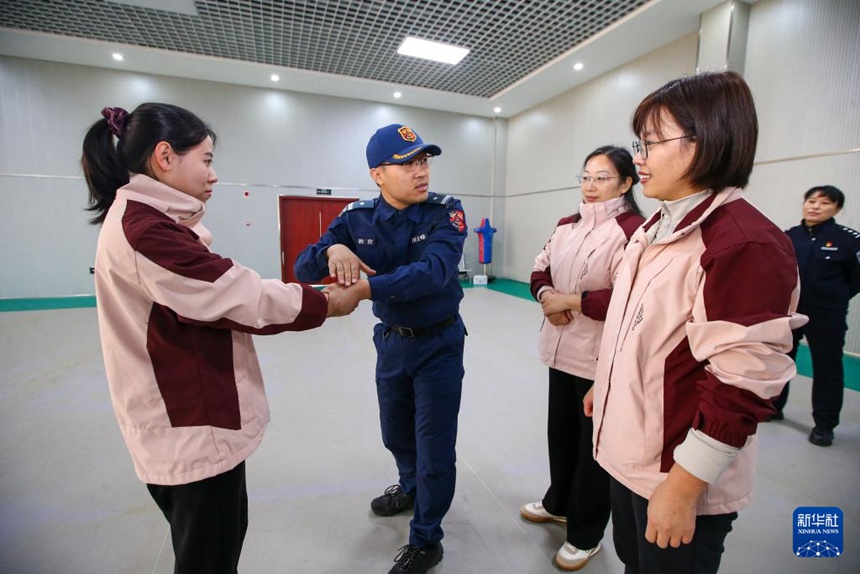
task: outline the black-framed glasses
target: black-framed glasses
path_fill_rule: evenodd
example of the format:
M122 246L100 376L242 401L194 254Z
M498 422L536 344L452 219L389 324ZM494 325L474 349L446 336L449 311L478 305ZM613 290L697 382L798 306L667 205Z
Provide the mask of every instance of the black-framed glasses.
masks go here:
M577 181L582 185L593 183L597 185L604 185L607 181L620 178L620 176L605 176L575 175Z
M648 150L650 146L677 140L695 137L694 135L684 135L678 137L661 140L656 142L645 140L635 140L632 144L632 148L634 151L634 155L638 153L644 159L648 159Z
M428 155L420 157L401 163L383 163L379 166L390 166L395 165L403 167L407 172L412 172L420 168L429 168L431 164L433 156Z

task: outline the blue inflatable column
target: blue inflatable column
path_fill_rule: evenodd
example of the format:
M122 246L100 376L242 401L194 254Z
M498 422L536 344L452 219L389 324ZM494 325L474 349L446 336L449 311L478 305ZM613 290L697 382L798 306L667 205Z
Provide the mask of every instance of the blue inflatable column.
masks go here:
M483 218L479 227L473 230L478 234L479 246L479 262L484 264L484 274L490 276L487 272L487 265L492 265L492 242L493 236L497 229L492 227L488 218Z

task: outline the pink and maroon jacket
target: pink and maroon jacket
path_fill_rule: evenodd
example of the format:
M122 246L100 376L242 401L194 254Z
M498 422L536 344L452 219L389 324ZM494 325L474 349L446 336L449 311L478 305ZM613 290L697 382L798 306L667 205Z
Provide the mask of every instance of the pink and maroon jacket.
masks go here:
M608 201L594 204L581 203L579 213L560 220L550 239L536 258L531 276L531 291L536 300L547 287L566 294L587 294L582 300L582 312L573 312L573 321L563 326L555 326L544 319L539 336L539 351L541 360L549 367L590 380L594 379L600 340L611 293L612 282L623 255L623 251L628 239L645 218L630 210L627 200L616 198Z
M256 272L209 251L210 235L200 222L205 210L203 202L143 175L133 175L129 184L119 189L100 232L97 249L95 281L100 330L106 372L116 417L139 478L148 484L175 485L202 480L228 471L247 458L259 445L270 416L263 381L251 335L314 328L325 321L327 306L324 295L310 288L260 278Z
M727 189L711 195L691 211L670 235L650 245L645 232L658 221L659 212L632 236L619 269L607 315L594 388L594 457L611 475L638 495L649 498L674 464L674 450L694 428L725 445L740 449L727 467L707 488L697 507L697 514L720 514L736 511L749 503L755 468L756 426L772 412L771 400L796 373L793 361L786 354L792 347L791 330L805 323L805 316L795 314L799 292L799 278L791 244L777 227L741 197L741 189ZM701 478L700 468L684 468Z

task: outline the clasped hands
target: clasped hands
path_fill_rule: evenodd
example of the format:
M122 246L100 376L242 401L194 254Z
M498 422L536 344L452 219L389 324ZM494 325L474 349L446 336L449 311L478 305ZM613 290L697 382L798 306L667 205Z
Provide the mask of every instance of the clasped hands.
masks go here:
M541 294L540 301L544 315L551 324L557 326L561 326L569 324L573 319L573 311L579 311L581 308L581 296L578 294L567 294L561 293L553 289L548 289Z
M369 282L359 277L362 270L369 276L375 275L376 271L371 268L357 257L350 249L343 245L336 244L329 247L326 252L328 260L329 275L337 281L326 286L323 290L328 299L328 317L334 317L348 315L356 308L361 300L370 298L371 294Z

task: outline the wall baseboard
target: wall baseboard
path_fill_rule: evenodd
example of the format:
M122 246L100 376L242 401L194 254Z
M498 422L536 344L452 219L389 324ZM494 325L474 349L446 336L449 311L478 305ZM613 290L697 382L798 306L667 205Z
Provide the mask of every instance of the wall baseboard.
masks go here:
M77 308L96 307L96 300L94 295L76 295L78 296L35 298L0 298L0 312L33 311Z

